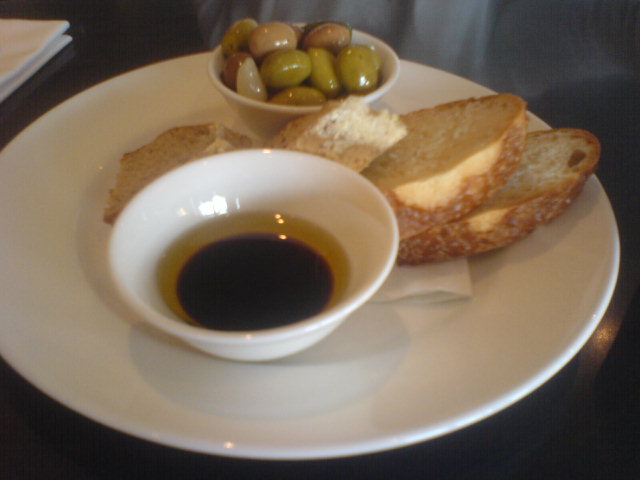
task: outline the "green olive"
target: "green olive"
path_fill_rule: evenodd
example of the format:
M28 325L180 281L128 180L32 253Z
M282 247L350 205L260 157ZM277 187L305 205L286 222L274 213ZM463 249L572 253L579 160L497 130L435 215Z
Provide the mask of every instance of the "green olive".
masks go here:
M223 54L226 58L227 57L239 51L248 50L249 44L249 38L252 31L256 28L258 24L256 20L252 18L245 18L234 23L225 33L221 43Z
M293 50L278 50L268 55L264 60L261 66L260 73L264 82L268 87L275 88L284 88L296 86L303 82L311 74L311 61L307 52L295 49Z
M300 106L305 105L319 105L326 102L327 98L321 91L315 88L304 86L293 87L287 88L279 92L270 99L270 102L278 104L291 105L296 105Z
M338 77L335 66L335 57L327 50L322 48L310 47L307 52L311 61L311 67L310 81L311 85L322 92L327 98L334 98L339 94L342 88L341 83Z
M379 78L378 63L375 57L375 53L371 48L361 45L353 45L342 50L337 58L337 66L338 74L343 86L349 93L358 94L366 94L375 89L378 85Z
M382 68L382 60L377 50L373 45L366 46L371 52L372 61L374 62L377 71L380 72Z

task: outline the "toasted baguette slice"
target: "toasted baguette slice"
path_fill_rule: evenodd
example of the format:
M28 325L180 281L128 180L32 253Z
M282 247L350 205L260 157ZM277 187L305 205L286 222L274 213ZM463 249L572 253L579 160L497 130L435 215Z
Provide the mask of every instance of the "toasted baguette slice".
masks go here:
M527 136L523 160L519 167L506 185L485 203L459 220L429 229L414 236L401 240L398 257L398 264L417 264L473 255L509 245L532 232L538 225L549 222L561 214L581 192L587 179L595 170L599 161L600 151L599 141L591 134L583 130L569 129L532 132Z
M166 172L191 160L204 156L240 148L249 148L253 146L253 140L218 123L176 127L161 134L150 143L132 152L126 154L121 158L119 171L116 178L115 186L110 190L108 200L102 217L105 222L112 224L128 201L139 191L150 182Z
M318 155L339 162L358 172L365 168L373 159L406 135L407 130L398 115L385 110L375 111L359 96L350 96L345 99L327 102L319 112L296 119L290 122L267 143L267 147L295 150Z
M382 190L393 207L398 219L401 239L436 225L455 220L478 206L504 185L515 169L521 157L526 131L526 103L519 97L507 93L446 103L433 108L418 110L401 116L409 131L405 137L372 162L363 174Z

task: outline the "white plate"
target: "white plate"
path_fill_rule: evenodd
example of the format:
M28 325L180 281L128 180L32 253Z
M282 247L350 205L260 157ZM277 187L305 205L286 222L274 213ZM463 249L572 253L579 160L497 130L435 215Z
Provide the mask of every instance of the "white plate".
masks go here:
M153 65L102 83L61 104L27 128L0 155L0 216L3 226L0 236L0 303L2 310L0 346L3 357L32 384L63 404L96 421L141 438L184 449L235 456L263 458L306 458L340 456L398 447L442 435L478 421L514 403L548 380L580 350L601 319L614 288L619 258L617 229L608 199L596 178L589 181L583 194L564 216L512 247L471 260L474 299L429 306L416 303L365 306L329 338L300 355L273 363L243 364L213 359L172 341L132 318L115 296L104 258L110 228L101 222L102 207L122 153L143 144L168 127L216 119L238 128L237 122L206 78L206 53ZM454 99L489 93L487 89L455 76L414 63L402 62L401 78L384 103L401 112ZM545 128L541 121L533 119L533 127Z

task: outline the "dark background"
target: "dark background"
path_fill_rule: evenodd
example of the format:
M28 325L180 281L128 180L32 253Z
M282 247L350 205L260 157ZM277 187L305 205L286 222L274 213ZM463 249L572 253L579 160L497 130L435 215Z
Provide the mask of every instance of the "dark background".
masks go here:
M622 255L619 282L612 302L592 340L559 374L519 403L484 421L448 436L398 450L344 459L285 462L241 460L192 453L151 444L98 425L57 404L22 379L4 361L0 365L0 479L229 478L288 478L625 479L640 478L640 292L638 201L640 129L640 2L631 0L547 0L360 2L229 2L173 0L52 1L0 0L0 17L68 19L73 42L0 106L0 148L51 107L88 87L126 71L164 59L210 49L231 21L251 14L260 20L339 18L385 39L398 50L400 56L460 74L499 91L516 93L528 100L530 109L554 127L587 128L601 139L603 150L598 175L612 202L621 234Z

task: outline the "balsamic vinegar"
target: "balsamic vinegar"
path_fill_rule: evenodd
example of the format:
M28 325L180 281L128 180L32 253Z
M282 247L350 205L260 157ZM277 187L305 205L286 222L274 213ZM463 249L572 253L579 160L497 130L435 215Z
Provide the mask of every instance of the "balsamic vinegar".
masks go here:
M344 290L348 276L348 264L346 255L337 240L315 224L299 218L280 214L255 212L248 214L236 214L206 222L180 237L163 256L158 269L158 280L162 296L171 310L189 323L217 330L257 330L285 325L315 315L337 301Z

